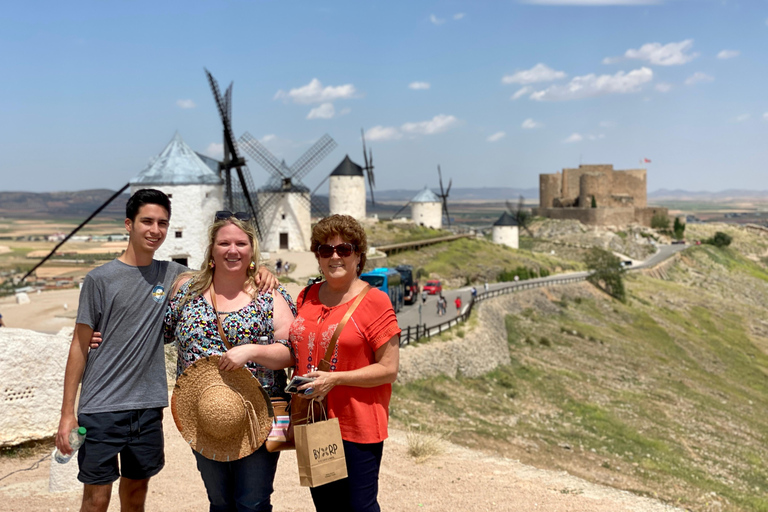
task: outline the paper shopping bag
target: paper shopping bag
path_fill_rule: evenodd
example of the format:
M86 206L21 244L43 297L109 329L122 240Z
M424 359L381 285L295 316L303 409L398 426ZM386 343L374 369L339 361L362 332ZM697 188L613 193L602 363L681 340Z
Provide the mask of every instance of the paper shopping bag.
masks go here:
M294 431L300 486L315 487L348 477L344 451L338 418L331 419L303 425L294 425Z

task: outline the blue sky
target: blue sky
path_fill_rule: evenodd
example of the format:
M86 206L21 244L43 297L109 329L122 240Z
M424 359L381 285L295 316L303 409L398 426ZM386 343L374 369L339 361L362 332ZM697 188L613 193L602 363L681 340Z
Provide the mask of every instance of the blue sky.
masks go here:
M640 167L640 159L648 158L648 191L664 188L717 191L731 188L766 189L768 118L768 1L690 0L393 1L186 1L6 2L0 22L0 190L47 191L121 187L160 152L176 131L197 151L220 157L221 124L202 68L208 67L224 89L233 80L233 127L238 137L247 130L289 165L326 132L340 145L302 181L313 189L347 154L361 164L360 128L364 128L373 151L378 189L437 187L437 163L455 187L538 187L538 175L585 163L612 163L619 169ZM267 181L266 173L253 161L249 165L257 186Z

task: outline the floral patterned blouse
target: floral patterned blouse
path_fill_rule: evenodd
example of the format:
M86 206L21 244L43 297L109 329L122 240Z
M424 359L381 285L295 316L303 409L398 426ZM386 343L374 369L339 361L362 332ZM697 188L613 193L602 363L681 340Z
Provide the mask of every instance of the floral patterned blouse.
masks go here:
M182 374L187 367L203 357L222 354L226 351L218 331L212 306L200 294L190 298L181 309L180 304L191 283L187 281L171 299L164 320L164 335L166 343L177 342L178 353L177 364L177 377ZM235 346L253 343L267 344L280 343L292 350L289 340L274 340L273 307L274 298L272 294L260 293L251 302L239 310L220 315L222 326L230 343ZM285 370L273 371L258 364L249 362L245 365L261 383L271 397L288 397L284 390L287 382ZM296 306L284 287L279 286L278 290L289 305L293 316L297 316ZM259 339L266 336L266 340Z

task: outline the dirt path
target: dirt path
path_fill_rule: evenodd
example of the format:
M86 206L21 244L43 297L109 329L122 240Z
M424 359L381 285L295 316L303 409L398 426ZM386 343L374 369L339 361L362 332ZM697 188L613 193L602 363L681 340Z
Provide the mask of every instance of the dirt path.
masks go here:
M536 469L512 460L488 456L456 445L444 444L442 453L418 464L407 453L407 440L404 431L392 431L390 439L386 441L380 485L380 503L385 511L427 511L442 512L450 510L465 512L484 511L581 511L600 512L639 511L656 512L678 510L654 500L637 496L627 492L593 484L564 473ZM166 468L151 481L147 511L196 511L207 510L205 491L190 450L177 431L170 416L166 413ZM37 469L14 474L0 481L0 510L10 512L58 512L79 510L80 492L48 494L48 479L50 463L47 459ZM274 511L295 512L313 510L308 489L299 486L294 452L284 452L280 459L273 498ZM0 458L0 478L16 470L29 467L41 456L22 459ZM116 491L108 511L115 512L120 510Z

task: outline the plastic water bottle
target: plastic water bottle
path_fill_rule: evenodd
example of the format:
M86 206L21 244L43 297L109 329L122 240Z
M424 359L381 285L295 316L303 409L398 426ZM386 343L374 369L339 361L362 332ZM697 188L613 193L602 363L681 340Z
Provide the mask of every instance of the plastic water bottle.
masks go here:
M77 428L72 429L69 435L69 441L72 452L68 455L61 453L57 447L55 450L53 456L57 463L63 464L67 463L73 457L77 450L81 447L85 440L86 434L86 428L81 426Z

